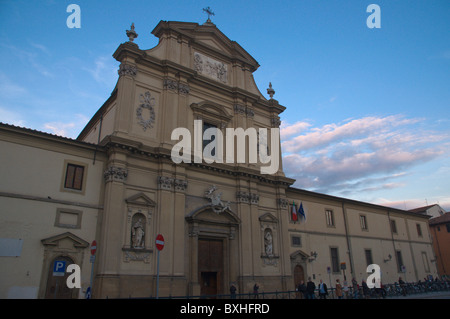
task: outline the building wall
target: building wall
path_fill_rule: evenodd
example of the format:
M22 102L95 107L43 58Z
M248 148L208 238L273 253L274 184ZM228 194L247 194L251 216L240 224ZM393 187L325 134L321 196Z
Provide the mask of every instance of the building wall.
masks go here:
M433 245L434 251L436 255L436 262L438 270L440 276L450 276L450 227L448 223L443 223L441 224L435 224L430 226L433 237Z
M0 138L2 177L0 183L0 231L2 239L22 239L22 248L17 251L17 256L0 256L0 269L1 275L0 298L42 298L45 293L49 269L53 258L59 255L69 255L81 268L82 289L78 289L75 293L81 295L88 286L90 277L89 248L74 247L74 241L67 236L60 237L51 242L42 241L68 232L89 243L95 239L100 208L99 199L102 195L101 181L103 172L103 160L100 154L94 166L92 158L94 148L84 149L53 137L49 138L36 137L19 130L10 128L7 132L2 130ZM69 163L84 164L87 171L85 184L81 193L64 189L65 166Z

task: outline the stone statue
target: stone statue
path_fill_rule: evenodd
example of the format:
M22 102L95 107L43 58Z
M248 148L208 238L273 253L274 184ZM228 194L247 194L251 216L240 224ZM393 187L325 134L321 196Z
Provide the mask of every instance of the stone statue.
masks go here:
M144 246L144 237L145 233L144 230L144 226L142 222L142 218L140 218L133 224L132 229L132 244L133 248L143 248Z

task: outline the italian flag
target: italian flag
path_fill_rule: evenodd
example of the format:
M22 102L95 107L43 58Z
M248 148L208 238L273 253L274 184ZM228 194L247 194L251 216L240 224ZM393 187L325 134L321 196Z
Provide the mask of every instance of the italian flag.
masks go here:
M291 217L293 221L297 221L298 219L297 211L295 206L295 202L293 201Z

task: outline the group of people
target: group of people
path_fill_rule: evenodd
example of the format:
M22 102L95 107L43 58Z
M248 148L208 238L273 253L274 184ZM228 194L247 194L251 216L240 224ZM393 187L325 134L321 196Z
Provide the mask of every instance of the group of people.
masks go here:
M310 276L305 286L304 281L301 281L296 289L299 293L301 299L316 299L316 290L318 291L318 295L319 299L326 299L329 295L329 289L326 283L321 279L317 286L312 280ZM355 278L353 278L351 284L351 290L346 280L341 284L340 280L336 279L335 285L332 289L334 294L338 299L349 298L358 299L360 287L357 282ZM370 294L370 289L367 284L365 280L362 280L361 287L362 285L362 292L364 297L368 297Z

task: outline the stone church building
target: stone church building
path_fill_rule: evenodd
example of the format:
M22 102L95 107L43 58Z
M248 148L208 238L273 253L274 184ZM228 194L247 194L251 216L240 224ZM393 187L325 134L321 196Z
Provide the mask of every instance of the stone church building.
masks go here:
M267 99L256 86L253 75L260 65L242 46L231 40L208 20L205 24L161 21L152 32L159 40L158 46L142 50L134 41L137 35L133 25L127 32L129 40L118 47L113 56L120 64L117 83L112 93L75 140L6 124L0 124L1 169L0 196L0 298L82 298L90 285L92 264L92 298L147 297L156 296L157 249L154 240L159 233L164 236L164 248L160 253L159 296L192 296L229 293L230 285L235 285L238 293L249 293L256 282L262 292L294 290L299 281L311 277L317 283L321 278L327 283L354 277L360 282L367 277L366 266L373 263L381 266L383 283L395 282L400 275L409 282L437 274L427 216L392 208L312 192L292 187L295 181L283 173L280 143L267 143L268 153L278 155L278 170L273 174L261 174L262 163L248 161L254 148L247 147L244 162L173 161L172 150L179 141L171 135L175 128L185 128L190 132L192 145L205 128L218 128L224 131L228 128L280 128L280 115L286 108L273 98L274 92L270 85ZM68 289L64 282L69 273L55 275L55 261L79 265L81 270L81 288ZM90 245L94 239L97 243L95 262L91 258ZM292 205L297 213L301 204L307 221L292 213ZM224 155L237 154L236 149L226 148ZM269 131L267 140L278 137ZM201 120L200 130L193 124Z

